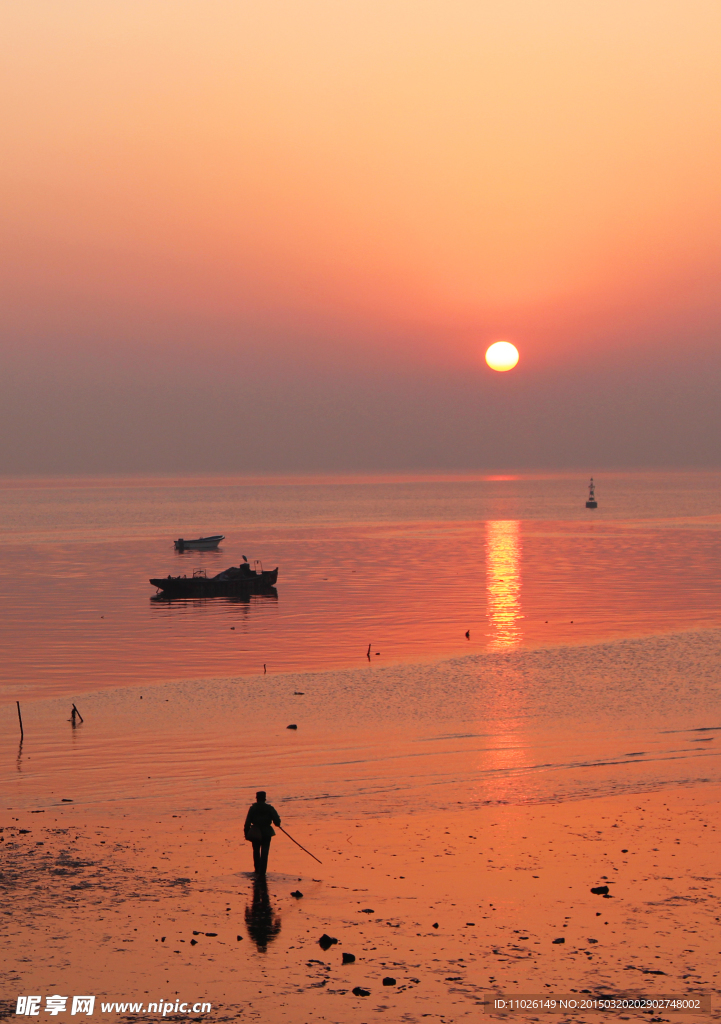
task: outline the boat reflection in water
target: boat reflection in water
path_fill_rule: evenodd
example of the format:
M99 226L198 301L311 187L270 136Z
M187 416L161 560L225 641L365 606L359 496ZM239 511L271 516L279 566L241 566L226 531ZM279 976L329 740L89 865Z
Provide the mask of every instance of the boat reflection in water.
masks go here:
M495 648L504 648L518 645L522 640L521 621L523 617L521 610L521 550L520 521L487 521L486 528L487 614L490 627L490 647Z
M266 952L268 945L279 935L281 928L281 919L274 909L271 903L265 876L254 876L253 881L252 901L245 906L245 920L248 933L260 952Z
M216 597L185 596L162 592L150 597L151 602L167 605L171 604L179 606L202 606L211 601L214 605L233 604L241 604L246 605L263 601L278 602L278 592L276 588L271 586L259 592L244 590L232 595Z

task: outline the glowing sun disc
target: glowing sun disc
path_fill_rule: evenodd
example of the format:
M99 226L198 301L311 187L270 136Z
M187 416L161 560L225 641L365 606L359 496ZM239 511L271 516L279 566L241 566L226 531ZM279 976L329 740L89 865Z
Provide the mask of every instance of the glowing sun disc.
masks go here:
M504 341L500 341L491 345L487 350L485 354L485 358L486 362L491 369L501 372L510 370L514 368L518 362L519 358L519 353L516 347L511 343Z

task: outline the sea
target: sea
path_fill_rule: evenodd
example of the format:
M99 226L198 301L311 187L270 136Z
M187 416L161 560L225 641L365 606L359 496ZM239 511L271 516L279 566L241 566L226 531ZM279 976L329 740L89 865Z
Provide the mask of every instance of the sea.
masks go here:
M577 474L302 478L0 479L0 630L0 785L6 810L47 809L68 801L109 816L151 819L160 813L233 817L261 787L288 818L382 816L448 807L553 802L721 782L721 473L712 472L602 473L596 478L598 509L585 508L587 479ZM280 572L275 590L241 599L162 600L148 580L203 569L211 576L245 557ZM175 551L172 540L218 533L225 536L217 551Z

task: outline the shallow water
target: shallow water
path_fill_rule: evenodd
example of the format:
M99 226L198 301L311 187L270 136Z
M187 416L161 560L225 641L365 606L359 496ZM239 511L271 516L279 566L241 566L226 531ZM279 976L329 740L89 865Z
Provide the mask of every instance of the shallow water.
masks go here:
M295 814L319 816L409 811L455 803L540 802L721 781L721 728L718 711L721 630L597 644L488 653L437 663L219 680L199 680L153 687L109 689L85 694L79 705L86 722L74 728L66 721L69 707L65 697L25 704L26 739L22 746L7 738L13 715L4 715L2 754L7 770L5 788L12 806L54 806L65 798L126 813L129 805L138 813L209 811L221 816L240 808L257 786L264 785Z
M460 802L535 802L716 781L721 624L718 595L721 541L718 474L613 476L598 482L599 510L584 509L583 480L565 477L446 481L245 484L231 481L5 485L4 489L0 751L8 806L51 806L63 797L139 815L167 807L233 812L261 784L277 803L318 816L389 812ZM276 594L239 601L154 602L148 578L202 566L217 572L244 555L281 568ZM218 553L174 553L171 538L221 530L227 537ZM17 699L22 701L26 739L18 752ZM73 700L86 718L76 730L67 721Z

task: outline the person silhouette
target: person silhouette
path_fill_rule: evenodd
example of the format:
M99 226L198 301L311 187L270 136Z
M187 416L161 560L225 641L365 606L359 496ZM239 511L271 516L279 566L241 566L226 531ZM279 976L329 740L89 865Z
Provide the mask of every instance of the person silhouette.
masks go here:
M253 880L253 887L252 902L246 905L245 912L246 927L250 937L260 952L266 952L268 944L276 938L281 929L281 920L271 904L265 875L256 875Z
M257 791L256 796L256 802L250 806L246 818L244 828L245 839L251 842L253 850L254 870L257 875L265 875L267 870L270 842L275 833L272 824L280 826L281 820L275 808L266 802L266 791Z

